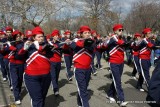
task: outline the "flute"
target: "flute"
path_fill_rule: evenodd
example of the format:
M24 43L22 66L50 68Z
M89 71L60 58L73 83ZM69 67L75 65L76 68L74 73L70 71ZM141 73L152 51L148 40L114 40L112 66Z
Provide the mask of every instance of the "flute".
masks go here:
M22 40L24 39L19 39L21 40L10 41L4 42L6 43L0 42L0 45L6 45L8 43L6 42L14 43Z
M74 38L76 39L69 41L69 42L73 43L71 42L76 42L77 40L81 40L92 39L90 38L82 38L78 39ZM59 41L60 43L59 42L60 45L67 44L67 42L65 41Z

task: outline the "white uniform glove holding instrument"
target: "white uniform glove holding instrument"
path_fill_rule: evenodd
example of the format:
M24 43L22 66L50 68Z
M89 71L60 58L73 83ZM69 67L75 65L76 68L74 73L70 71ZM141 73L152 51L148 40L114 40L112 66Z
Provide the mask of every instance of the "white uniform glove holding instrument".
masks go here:
M8 41L6 42L9 47L11 46L11 43Z
M72 41L69 39L68 39L65 41L67 45L71 44Z
M28 50L31 44L30 41L26 41L24 44L24 50Z
M38 41L34 41L33 43L34 43L36 49L38 50L39 49L39 45Z

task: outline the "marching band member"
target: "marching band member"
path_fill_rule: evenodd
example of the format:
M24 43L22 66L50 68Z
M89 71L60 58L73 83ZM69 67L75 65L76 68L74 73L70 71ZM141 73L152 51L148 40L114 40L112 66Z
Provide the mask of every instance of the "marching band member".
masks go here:
M134 66L132 73L133 80L134 78L136 81L136 75L137 71L139 74L141 71L140 65L139 62L139 56L138 58L139 54L139 50L138 45L140 43L141 39L141 34L137 33L134 35L134 40L131 44L132 52L133 57L132 55L133 58Z
M125 37L127 38L123 37L126 43L125 47L125 51L126 57L127 65L130 65L132 60L132 56L131 52L132 54L131 45L131 41L132 43L131 38L130 36Z
M26 42L28 40L31 40L32 36L32 30L27 30L25 34L25 35L27 39L27 40L23 41Z
M89 104L88 99L89 101L87 89L89 82L91 73L91 69L92 55L94 47L93 46L94 41L91 38L90 40L91 33L90 33L91 31L89 27L87 26L81 26L80 28L80 32L82 39L78 40L76 40L70 44L71 47L74 51L73 61L74 63L74 73L78 89L78 91L77 102L79 107L89 107Z
M93 39L95 43L94 44L94 52L92 54L92 63L91 64L92 72L95 76L97 73L97 72L94 65L94 61L96 49L96 45L97 37L97 32L94 30L92 30L91 33L92 41Z
M3 81L7 81L8 77L7 79L7 70L6 70L3 56L4 49L3 48L3 44L1 44L0 51L0 63L1 69L3 80ZM5 39L6 34L2 31L0 31L0 42L4 43L5 41L6 43L6 37Z
M72 81L72 74L71 70L73 55L73 50L66 44L65 43L63 47L64 59L67 71L66 69L67 74L66 72L66 74L69 81ZM62 38L62 41L64 41L68 39L70 40L71 38L71 32L70 31L66 31L64 34L64 38Z
M6 30L6 34L9 40L10 39L12 38L11 34L12 36L13 28L9 26L8 26L4 29Z
M9 61L8 56L10 52L10 50L8 50L7 45L6 43L4 46L4 54L3 52L4 60L5 68L7 72L9 81L9 85L11 92L13 89L13 87L11 83L10 73L9 68ZM3 42L11 41L12 39L13 28L9 26L5 28L6 34L6 36L7 40Z
M58 83L59 75L61 68L61 64L62 50L61 45L58 44L61 43L57 40L59 40L59 30L53 30L52 34L51 35L51 36L53 40L50 42L49 43L53 46L55 47L52 57L50 58L51 66L51 77L54 94L57 95L55 96L59 95L59 90Z
M107 93L107 97L109 100L114 102L115 101L114 96L115 92L117 95L118 99L120 103L120 106L126 106L128 102L125 102L123 89L122 88L121 81L121 77L123 72L124 62L124 51L123 47L124 43L124 40L122 40L123 26L124 25L119 24L115 24L113 28L114 34L107 42L106 45L108 46L106 46L109 52L109 63L112 76L113 80L113 81Z
M15 42L14 43L10 43L9 41L7 42L8 48L10 51L9 56L8 54L9 64L9 69L11 80L11 81L13 88L13 92L15 99L15 104L21 104L20 97L21 89L23 80L24 66L24 57L23 55L19 55L18 52L22 49L24 44L21 38L21 32L20 32L17 30L16 30L12 33L12 37Z
M49 33L47 36L46 34L46 39L48 43L51 41L51 35Z
M79 38L77 39L81 38L80 33L80 31L75 32L77 33L76 38Z
M44 33L42 29L38 26L39 27L35 27L32 31L32 41L29 40L25 42L24 46L25 47L21 49L19 53L21 56L21 54L25 54L28 58L26 61L26 64L24 76L24 80L26 88L31 98L31 101L32 107L44 107L45 102L45 98L47 94L50 84L51 80L50 71L50 62L48 58L46 57L50 57L51 53L49 52L52 52L48 49L48 45L44 42Z
M150 79L150 77L149 70L151 65L150 58L151 54L151 50L154 46L150 41L149 39L151 35L151 29L149 28L144 28L142 34L143 32L144 37L142 41L139 45L140 52L139 53L139 59L140 59L139 61L141 69L141 73L140 73L137 85L137 89L141 90L139 91L144 91L144 88L143 90L142 86L144 80L148 88L148 83Z
M100 48L96 48L96 52L95 52L97 59L97 64L96 65L97 69L102 69L101 60L103 50ZM100 35L97 35L97 44L103 43L102 42L102 38L101 40Z

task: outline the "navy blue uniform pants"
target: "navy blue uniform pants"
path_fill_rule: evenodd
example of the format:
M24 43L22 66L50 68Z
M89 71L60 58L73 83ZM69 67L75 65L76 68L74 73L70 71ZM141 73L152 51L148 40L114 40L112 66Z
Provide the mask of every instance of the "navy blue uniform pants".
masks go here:
M120 101L124 101L124 94L121 84L121 78L123 71L124 63L120 64L110 63L110 67L113 80L113 82L112 82L110 87L107 93L109 97L114 97L114 96L116 93L119 100Z
M45 99L48 92L49 87L51 82L51 78L50 73L49 74L41 75L33 76L26 74L24 74L24 80L26 88L31 98L31 101L32 107L44 107L45 103Z
M137 72L140 73L141 71L140 65L139 62L139 57L134 55L133 54L133 58L134 68L133 69L132 76L135 76Z
M148 87L149 79L150 81L150 76L149 71L151 64L150 60L148 60L140 59L139 61L141 69L141 73L140 73L137 85L137 88L142 88L143 81L145 81L147 87Z
M102 52L96 51L97 62L96 66L97 64L97 68L101 68L102 67L101 62Z
M78 105L84 107L89 107L89 98L87 90L87 88L89 84L91 73L91 68L89 69L81 69L75 68L74 73L75 73L75 77L77 85L78 90L77 101Z
M3 78L7 78L7 71L6 71L4 62L3 57L0 57L0 62L1 70Z
M70 78L71 78L73 73L71 71L72 62L73 56L66 56L64 55L65 64L67 69L67 77Z
M94 62L95 54L93 51L92 56L92 64L91 62L92 73L95 73L96 71L94 66Z
M11 78L11 82L13 87L13 91L15 99L15 101L20 100L20 94L23 80L24 66L24 64L18 64L10 63L10 68L9 66L10 70L9 69L11 76L10 74Z
M58 91L59 90L58 83L59 75L61 68L61 62L51 62L51 77L53 89L54 93Z
M132 59L131 50L129 49L126 50L127 63L129 66L131 63Z
M8 76L9 82L9 86L11 87L12 86L11 81L11 79L9 69L9 60L5 58L2 60L4 60L5 68L6 71Z

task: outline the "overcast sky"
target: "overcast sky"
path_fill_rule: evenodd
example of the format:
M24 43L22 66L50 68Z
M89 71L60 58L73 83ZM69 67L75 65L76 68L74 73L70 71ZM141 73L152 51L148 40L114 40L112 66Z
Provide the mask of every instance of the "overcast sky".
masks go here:
M135 2L139 0L112 0L111 5L111 6L117 4L121 5L123 10L125 11L129 11L131 9L131 5Z
M111 5L111 9L114 11L119 11L119 8L115 8L117 7L114 5L119 5L121 7L121 11L122 17L125 17L127 13L129 13L131 9L131 7L133 4L134 3L138 1L139 0L112 0Z
M126 16L127 14L131 9L132 4L137 1L139 0L112 0L111 5L110 3L111 7L111 10L114 11L118 11L119 13L119 9L121 6L121 14L122 18ZM65 7L67 8L61 9L63 10L61 11L65 13L61 15L61 17L65 17L65 16L68 10L69 13L70 11L72 15L73 16L79 16L83 14L83 12L79 10L74 7L74 9L69 6ZM77 1L73 3L76 3L77 7L82 6L84 2L82 1L84 0L75 0Z

